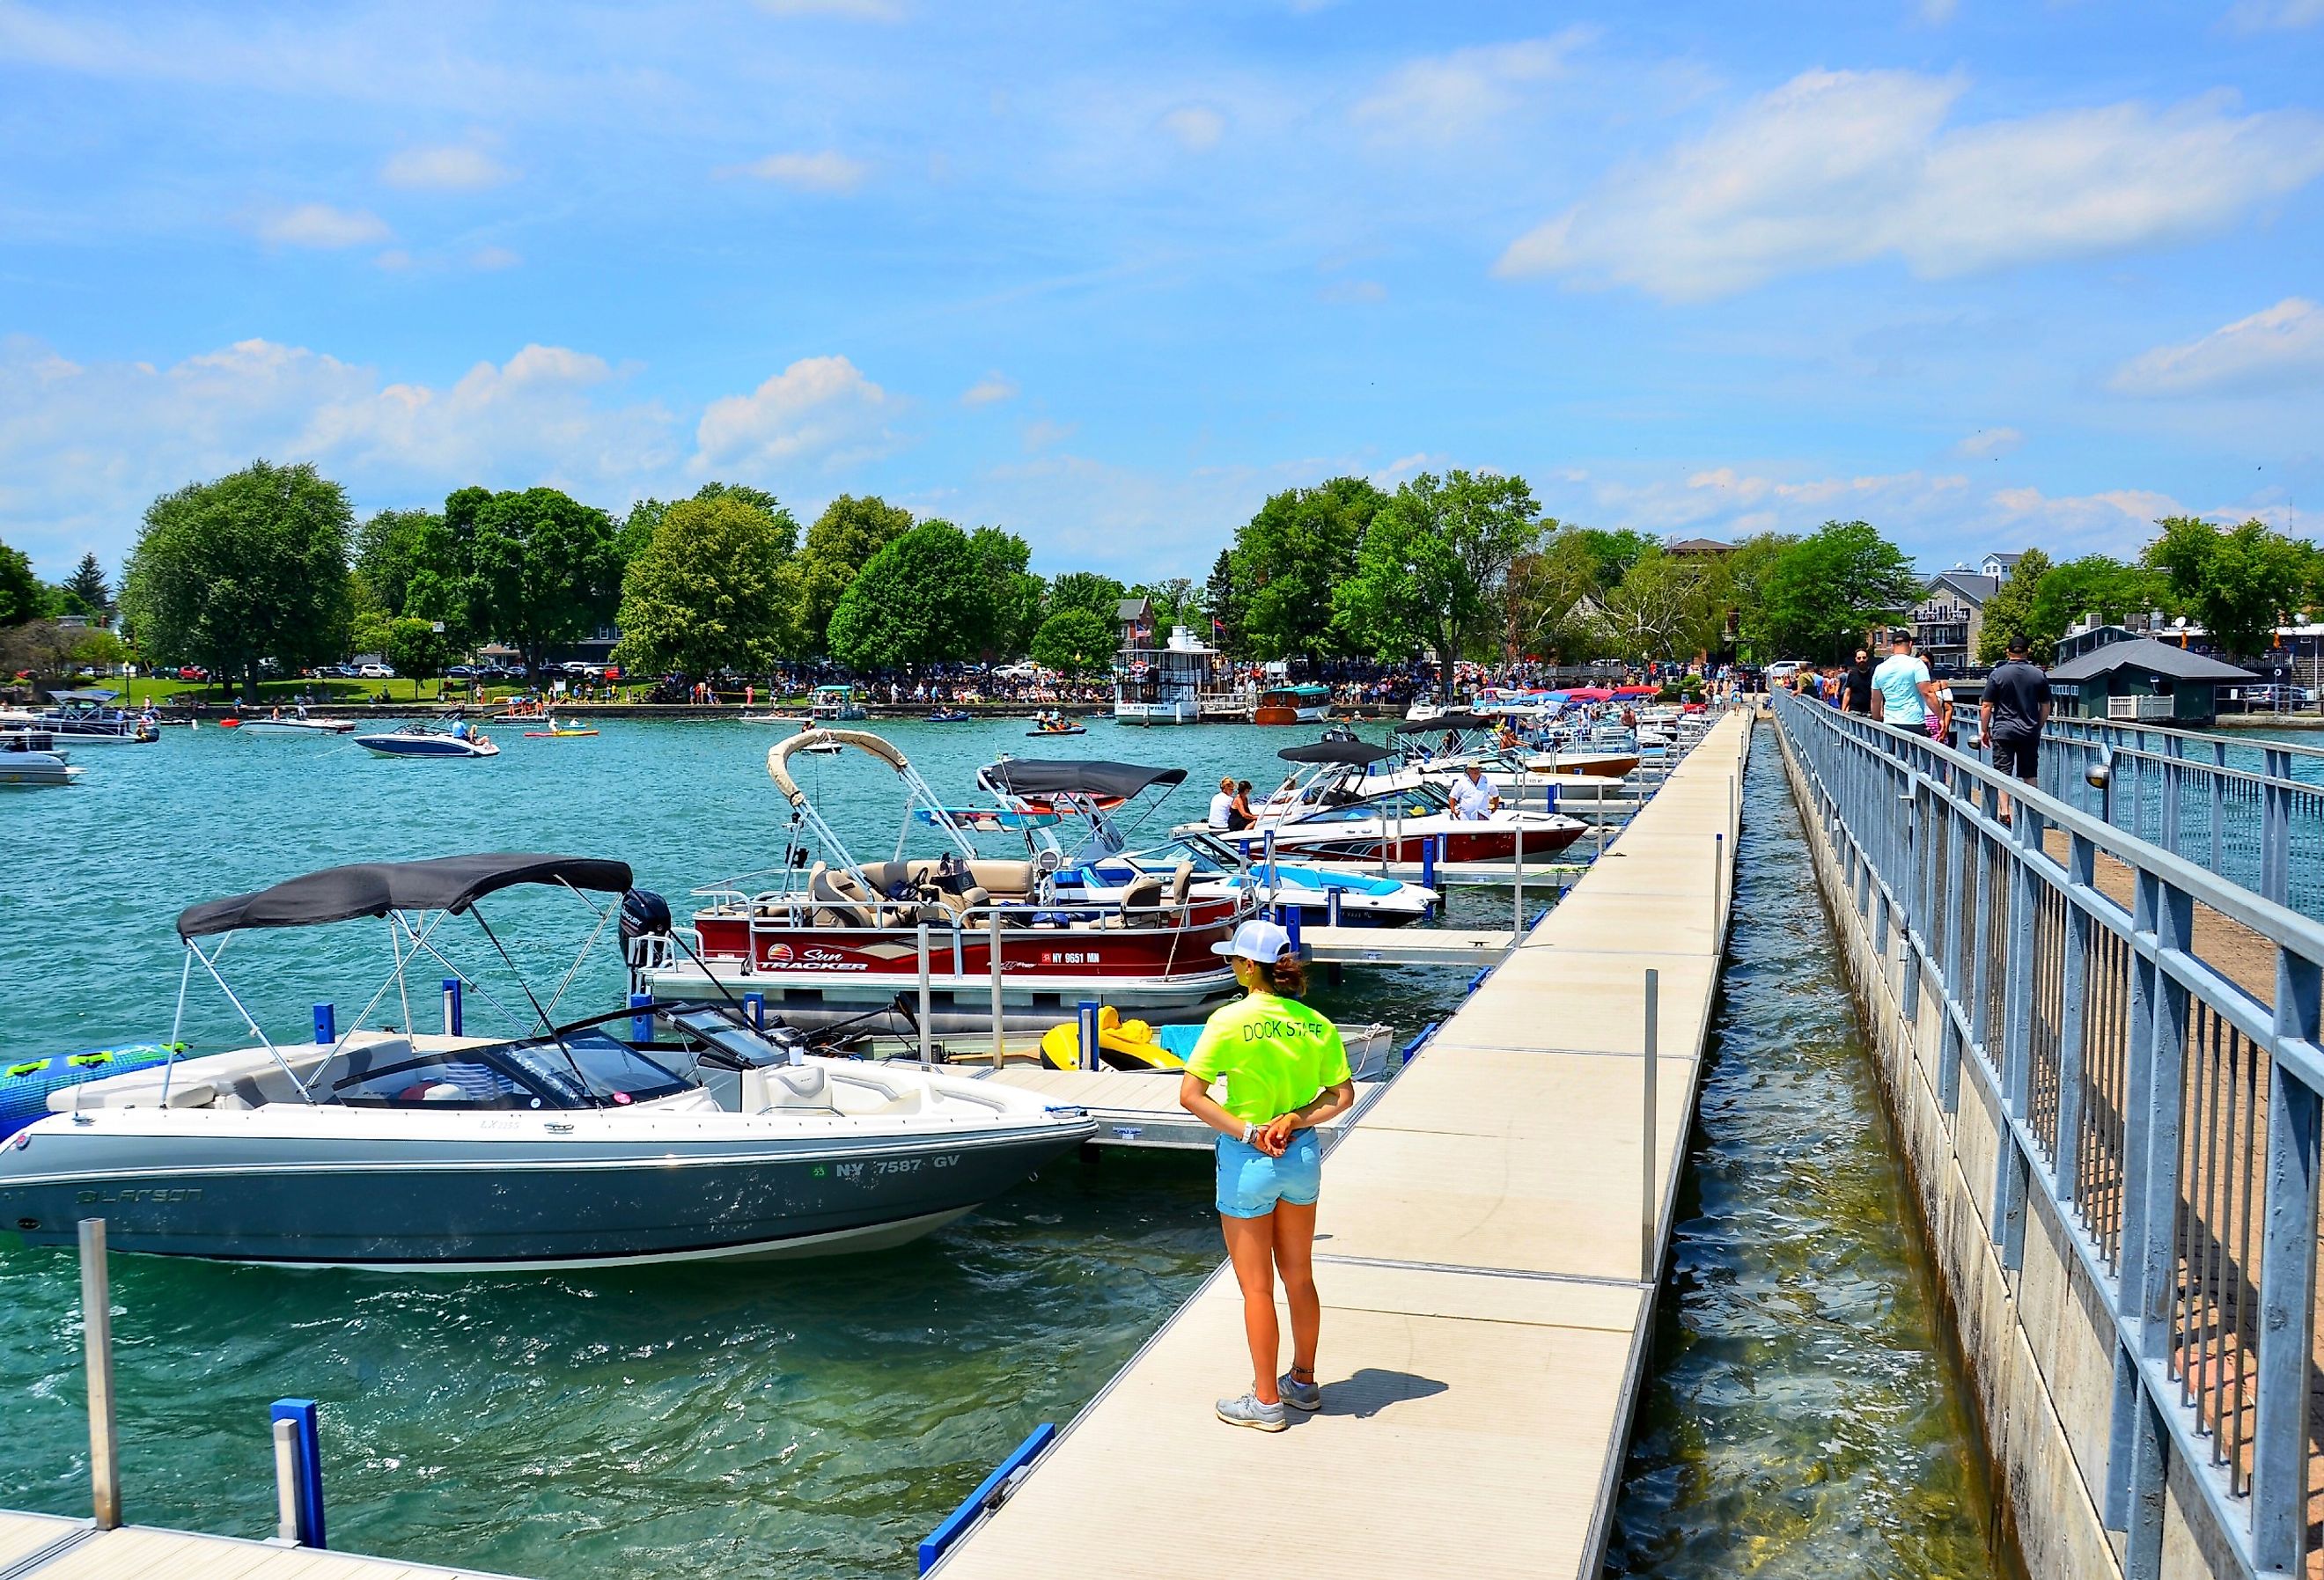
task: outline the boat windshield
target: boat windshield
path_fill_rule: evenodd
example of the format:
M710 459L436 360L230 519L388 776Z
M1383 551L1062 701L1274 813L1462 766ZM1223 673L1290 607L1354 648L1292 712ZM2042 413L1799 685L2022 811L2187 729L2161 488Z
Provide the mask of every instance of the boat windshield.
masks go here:
M545 1039L417 1054L381 1067L353 1073L334 1085L330 1100L351 1106L464 1109L571 1109L617 1106L672 1095L688 1088L689 1083L644 1055L598 1030L567 1034L562 1044Z
M1197 876L1213 877L1231 875L1237 868L1231 860L1220 860L1220 854L1203 840L1178 839L1114 860L1131 863L1142 871L1167 873L1182 862L1187 864Z

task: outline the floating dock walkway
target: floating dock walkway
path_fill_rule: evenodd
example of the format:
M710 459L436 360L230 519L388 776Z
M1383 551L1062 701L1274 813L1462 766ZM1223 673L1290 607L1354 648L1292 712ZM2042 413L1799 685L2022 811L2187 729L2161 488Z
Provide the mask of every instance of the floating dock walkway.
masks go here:
M0 1511L0 1575L9 1580L496 1580L480 1572L355 1556L308 1548L132 1526L99 1530L92 1520Z
M1600 1566L1651 1328L1653 1304L1728 916L1748 717L1729 714L1688 754L1609 849L1339 1141L1326 1170L1315 1258L1326 1314L1321 1369L1326 1406L1278 1436L1231 1428L1212 1418L1211 1400L1243 1391L1249 1372L1237 1287L1223 1264L1013 1484L1016 1489L937 1562L945 1580L1097 1575L1139 1580L1213 1575L1240 1566L1322 1580L1431 1574L1594 1578ZM1292 1526L1239 1529L1219 1508L1276 1503ZM1646 1009L1647 973L1657 981L1655 1034ZM1123 1474L1137 1465L1168 1466L1167 1474Z

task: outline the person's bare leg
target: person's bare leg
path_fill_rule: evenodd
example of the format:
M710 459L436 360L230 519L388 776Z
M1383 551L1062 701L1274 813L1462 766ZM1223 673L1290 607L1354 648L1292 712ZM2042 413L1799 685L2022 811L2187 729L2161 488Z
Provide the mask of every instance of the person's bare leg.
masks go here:
M1243 1301L1247 1337L1253 1366L1253 1393L1260 1404L1279 1404L1277 1367L1280 1353L1280 1336L1274 1298L1272 1257L1275 1233L1271 1217L1240 1218L1221 1215L1223 1233Z
M1275 1266L1282 1280L1290 1314L1293 1339L1292 1376L1302 1382L1313 1382L1320 1337L1321 1307L1313 1275L1312 1261L1317 1206L1279 1202L1273 1215L1273 1251Z

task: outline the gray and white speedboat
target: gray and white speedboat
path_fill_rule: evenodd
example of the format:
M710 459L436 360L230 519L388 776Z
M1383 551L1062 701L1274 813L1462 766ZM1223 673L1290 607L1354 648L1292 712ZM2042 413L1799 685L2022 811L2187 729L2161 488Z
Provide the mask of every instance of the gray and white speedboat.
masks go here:
M519 884L622 896L600 906L592 942L619 911L623 932L668 928L667 906L632 887L626 864L557 855L493 855L335 868L180 913L187 973L211 978L244 1018L255 1044L70 1087L52 1095L50 1114L0 1148L0 1223L36 1244L71 1243L80 1218L104 1216L115 1249L228 1260L441 1270L818 1255L896 1246L961 1217L1094 1132L1084 1111L917 1067L820 1057L790 1028L760 1025L736 1003L659 1006L641 1036L629 1009L558 1025L519 975L515 1036L467 1036L453 1009L472 993L501 1007L486 979L462 972L446 1034L414 1034L405 977L414 966L447 964L434 936L445 918L469 912L507 963L477 901ZM268 1038L217 970L225 938L238 929L318 925L363 917L388 919L396 968L345 1033L297 1043ZM399 1028L362 1026L382 1006L400 1007Z

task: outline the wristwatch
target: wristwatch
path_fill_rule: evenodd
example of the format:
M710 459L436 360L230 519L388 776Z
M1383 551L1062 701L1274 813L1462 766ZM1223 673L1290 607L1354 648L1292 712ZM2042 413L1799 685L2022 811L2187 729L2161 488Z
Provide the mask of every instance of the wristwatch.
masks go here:
M1247 1146L1250 1145L1258 1128L1252 1122L1246 1122L1245 1129L1241 1138L1242 1144Z

